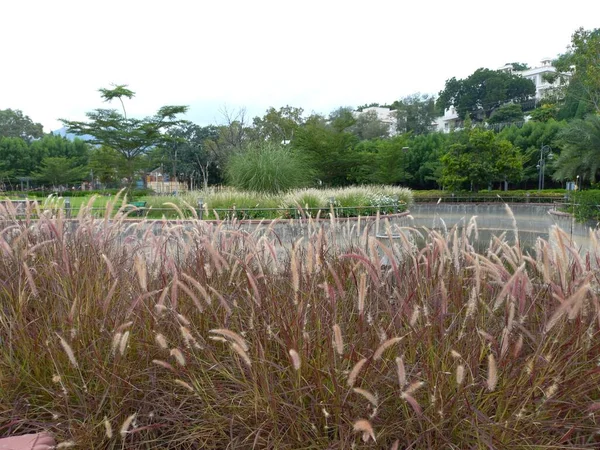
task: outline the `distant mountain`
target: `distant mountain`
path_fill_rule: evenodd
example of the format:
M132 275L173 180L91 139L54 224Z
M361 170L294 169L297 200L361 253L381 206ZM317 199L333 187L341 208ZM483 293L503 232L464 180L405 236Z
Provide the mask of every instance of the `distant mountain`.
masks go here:
M60 129L52 131L52 134L60 136L65 137L70 140L74 140L76 138L83 139L81 140L88 141L94 139L92 136L87 135L79 136L74 134L68 133L66 127L65 127L60 128Z

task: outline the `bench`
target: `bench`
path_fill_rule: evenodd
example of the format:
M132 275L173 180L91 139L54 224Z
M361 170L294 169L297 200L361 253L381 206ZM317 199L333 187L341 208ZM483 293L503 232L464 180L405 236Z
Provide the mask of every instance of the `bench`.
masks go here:
M126 205L125 209L126 213L128 211L133 211L132 214L137 216L141 216L142 215L144 210L145 210L146 204L148 202L142 201L139 201L135 202L131 202Z

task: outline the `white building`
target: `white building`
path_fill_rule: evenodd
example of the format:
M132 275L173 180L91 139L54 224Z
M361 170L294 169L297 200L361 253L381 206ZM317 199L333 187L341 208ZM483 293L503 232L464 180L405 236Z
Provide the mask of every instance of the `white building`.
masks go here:
M498 69L515 74L532 81L536 87L535 99L539 101L547 95L550 90L560 86L560 80L556 80L553 84L545 80L545 75L553 75L557 73L556 67L552 66L552 62L550 58L544 58L539 66L522 71L515 71L510 63Z

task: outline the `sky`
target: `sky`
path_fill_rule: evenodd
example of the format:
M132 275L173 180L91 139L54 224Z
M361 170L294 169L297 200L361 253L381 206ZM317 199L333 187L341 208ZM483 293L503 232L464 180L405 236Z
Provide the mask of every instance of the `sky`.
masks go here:
M62 127L58 119L85 120L85 111L106 107L97 90L115 84L127 84L137 95L126 103L128 115L141 117L154 114L162 105L189 105L185 118L201 125L223 122L223 111L245 108L248 116L262 116L268 107L302 106L305 112L327 114L341 105L355 107L370 102L389 103L415 92L437 94L450 77L464 78L480 67L496 69L508 62L524 62L535 67L543 57L553 58L566 50L573 32L580 27L591 29L600 27L600 0L551 1L547 0L457 1L378 0L360 1L220 0L143 0L1 0L0 7L0 109L20 109L34 121L42 123L46 132Z

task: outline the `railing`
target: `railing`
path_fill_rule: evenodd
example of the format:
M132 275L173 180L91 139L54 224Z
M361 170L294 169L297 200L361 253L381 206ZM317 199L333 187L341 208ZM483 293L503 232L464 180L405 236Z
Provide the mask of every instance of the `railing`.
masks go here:
M522 203L545 204L551 204L560 201L564 201L564 196L502 196L480 195L452 195L448 196L414 196L414 203L499 203Z
M227 208L198 208L193 211L181 208L179 212L175 208L158 207L160 208L148 207L140 208L130 204L123 209L111 211L111 219L119 213L123 214L126 218L138 220L144 219L159 220L164 218L168 220L189 219L197 217L203 220L210 220L218 218L222 220L241 220L284 219L329 218L329 213L333 212L335 217L342 218L363 216L374 216L378 214L394 214L403 212L407 210L405 203L399 203L394 205L378 206L357 206L345 207L333 205L326 207L300 208L296 207L260 208L241 208L234 206ZM40 207L41 212L52 216L60 213L67 219L76 219L82 209L94 218L104 218L107 213L106 207L72 207L67 203L56 207L46 208ZM25 203L20 202L16 205L16 219L39 219L36 210L32 208L27 209ZM0 208L0 220L5 219L2 215Z

